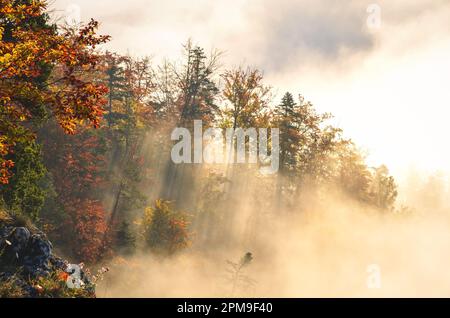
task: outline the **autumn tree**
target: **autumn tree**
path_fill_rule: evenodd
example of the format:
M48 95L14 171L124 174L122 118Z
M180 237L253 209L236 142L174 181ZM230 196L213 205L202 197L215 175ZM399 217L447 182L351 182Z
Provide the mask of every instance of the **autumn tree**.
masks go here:
M373 197L374 204L381 209L385 211L393 210L398 193L397 186L393 177L389 175L389 169L383 165L373 169L373 173L371 184L371 193Z
M219 53L213 52L209 58L205 54L204 49L198 46L194 46L190 40L184 47L185 51L183 65L179 68L174 65L174 72L176 77L176 81L180 94L177 99L178 114L176 124L179 126L187 128L193 131L194 120L202 120L204 127L211 126L217 115L219 110L217 103L217 99L219 90L215 82L215 77L218 66ZM188 167L185 165L175 165L168 157L165 169L162 191L159 196L166 199L172 200L177 204L184 202L184 207L191 207L194 199L193 193L196 189L195 174L196 167ZM189 191L182 191L180 190L189 186Z
M93 131L85 128L74 135L67 135L56 123L50 123L40 131L40 139L44 146L44 161L49 171L54 189L55 195L53 207L57 209L50 216L50 211L46 211L46 215L52 217L46 221L51 223L59 219L63 222L59 224L52 223L53 230L52 235L59 238L59 242L81 261L93 262L101 258L106 252L109 246L109 240L104 240L107 228L106 210L102 201L105 187L105 149L97 135L99 131Z
M143 220L143 233L146 241L147 247L157 253L168 254L172 254L188 246L189 242L188 222L186 214L177 211L172 208L169 202L162 200L156 200L154 206L146 210Z
M240 67L236 69L227 71L221 76L224 82L224 86L222 94L225 100L225 104L222 111L223 120L225 126L234 128L265 127L267 123L267 116L268 108L271 97L270 88L262 83L263 75L259 70Z
M77 31L72 29L59 29L54 25L49 24L45 1L37 0L33 1L29 0L16 1L0 0L0 79L0 116L1 146L0 171L2 183L7 183L11 174L12 161L9 157L14 151L16 144L35 138L34 129L38 123L53 116L67 133L73 133L81 122L86 121L98 127L103 113L105 86L94 81L88 81L83 78L83 73L96 66L99 57L94 51L96 46L108 40L108 36L98 36L94 33L98 26L97 22L92 20Z
M167 123L171 127L175 124L177 119L179 116L179 109L177 106L177 101L181 93L181 89L185 85L179 85L176 71L174 65L167 60L164 60L162 64L158 66L154 74L155 78L154 83L154 88L152 96L152 103L156 119L158 119L160 124L158 128L163 128Z
M153 110L150 99L153 88L153 72L148 58L136 59L126 56L107 54L105 58L105 81L109 88L109 103L108 124L104 138L109 149L109 171L107 176L109 185L107 190L113 199L112 208L108 223L108 231L112 233L116 223L125 222L128 213L134 209L142 208L145 204L145 198L141 193L139 186L146 176L142 173L143 158L141 151L142 145L153 119Z
M337 165L335 168L338 188L348 195L362 202L369 203L371 199L370 191L371 179L371 173L365 162L365 158L352 142L348 144L341 145L336 153L337 157L336 159Z

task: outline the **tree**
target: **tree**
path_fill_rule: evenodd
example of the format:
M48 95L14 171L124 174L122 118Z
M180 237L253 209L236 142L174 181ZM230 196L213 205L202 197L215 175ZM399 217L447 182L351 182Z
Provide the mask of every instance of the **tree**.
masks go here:
M349 143L341 145L336 153L337 157L336 159L337 167L335 167L336 173L336 179L338 187L345 193L354 198L362 202L369 203L371 202L370 188L371 180L371 173L365 162L365 158L363 156L353 143Z
M181 92L180 99L180 119L181 123L187 124L191 125L193 120L202 120L206 123L210 122L214 119L218 109L215 99L219 91L212 77L217 67L218 53L212 54L211 58L207 59L203 49L201 47L192 45L190 40L184 47L186 61L182 68L181 72L176 71L177 81Z
M70 201L70 205L66 204L65 207L71 217L68 224L66 224L66 229L70 229L69 235L70 233L72 251L79 260L87 262L94 263L101 259L105 254L107 247L105 244L104 235L106 228L105 211L100 201L88 199L75 199Z
M105 54L106 66L105 70L106 76L105 81L110 89L109 100L108 128L104 137L109 151L109 169L107 176L109 185L108 190L113 198L113 203L108 224L108 232L112 232L119 216L119 223L131 210L144 207L146 201L139 188L139 184L146 176L142 174L142 169L143 158L140 154L147 130L151 125L153 118L153 109L150 102L150 98L153 88L153 73L150 66L150 60L146 58L137 60L127 56Z
M144 231L144 236L148 247L155 252L165 254L172 254L188 246L189 242L188 222L186 214L173 210L168 201L156 200L154 207L146 209L143 221Z
M125 77L123 65L125 58L116 54L106 52L105 56L103 57L106 79L105 79L108 90L108 112L105 116L108 122L108 126L111 127L120 117L120 113L115 111L116 108L114 104L116 103L122 103L126 95L127 95L125 83Z
M9 181L8 187L0 188L0 193L9 210L17 214L22 214L30 218L35 221L38 220L39 214L43 206L47 192L42 186L44 176L46 175L47 171L42 161L41 146L34 141L32 140L23 143L16 143L15 152L10 157L14 160L15 164L12 170L13 174Z
M275 121L280 130L280 172L282 175L296 170L298 159L298 153L301 145L302 139L299 128L299 121L297 105L291 93L287 92L283 97L280 104L275 111Z
M106 168L104 150L97 134L103 130L94 131L86 129L74 135L68 135L55 123L49 123L40 133L40 138L44 145L44 161L49 171L56 195L54 208L62 208L63 211L55 211L52 215L64 213L63 224L58 225L57 230L62 244L81 261L94 262L106 254L109 246L109 237L105 238L107 231L106 211L101 201L105 184L104 173Z
M177 80L177 75L173 65L169 62L166 59L157 69L155 73L154 91L152 97L152 103L156 118L159 120L160 126L159 128L162 128L161 121L167 124L171 127L175 124L178 117L177 100L181 94L180 87Z
M222 76L224 83L223 96L226 102L225 108L222 112L226 127L238 128L259 127L264 127L267 123L267 110L271 97L270 92L270 88L262 84L263 76L259 70L247 68L245 70L241 67L238 68L230 71L226 71Z
M135 236L130 228L130 224L126 221L123 221L120 226L117 232L116 239L116 246L118 247L119 251L127 255L131 254L135 251L136 247L136 236Z
M244 269L245 269L253 262L253 257L252 253L248 252L237 262L227 261L229 267L227 270L229 274L229 280L232 286L231 297L234 297L237 290L239 288L246 290L255 285L256 281L249 277L244 273Z
M286 206L290 199L299 198L304 189L304 185L308 183L308 187L312 188L324 179L330 178L328 168L329 157L340 142L340 130L331 126L325 126L325 122L331 117L329 114L322 114L318 113L310 102L305 102L305 99L300 95L296 103L291 93L287 92L283 97L280 104L276 108L274 112L273 125L280 128L280 171L277 182L277 199L279 208L283 202Z
M207 58L202 48L198 46L193 46L191 40L184 46L185 52L185 60L180 71L175 66L174 69L177 84L180 94L177 99L178 114L176 124L189 129L193 131L194 120L202 120L204 127L210 126L216 117L219 110L216 99L217 99L219 91L214 80L214 76L218 66L219 53L213 52L210 58ZM186 167L186 165L175 165L169 157L165 171L164 181L160 197L172 200L178 205L182 201L186 201L184 206L191 207L193 198L192 192L196 190L195 177L195 167ZM189 184L192 191L181 192L180 189Z
M379 167L374 169L371 185L371 191L375 205L381 209L387 211L393 210L396 199L398 194L397 190L397 186L393 177L389 175L389 169L383 165Z
M78 125L86 121L98 127L103 113L105 86L83 78L83 73L96 67L98 56L94 51L96 46L107 41L109 36L98 36L94 33L98 26L97 22L92 20L77 31L70 29L58 31L56 26L48 23L49 18L45 11L47 2L40 0L24 0L18 1L0 0L0 76L2 80L0 84L0 130L2 134L0 140L0 165L1 183L7 183L11 173L13 162L8 156L13 152L17 143L35 139L33 127L47 118L54 117L67 133L74 133Z

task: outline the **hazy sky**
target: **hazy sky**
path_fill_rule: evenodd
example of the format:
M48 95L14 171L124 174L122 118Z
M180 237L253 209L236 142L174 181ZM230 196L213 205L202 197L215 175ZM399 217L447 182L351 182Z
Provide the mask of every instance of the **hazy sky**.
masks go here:
M386 163L396 175L412 165L427 171L450 170L450 121L450 0L392 0L388 1L286 0L131 0L54 0L51 7L55 10L55 15L64 18L68 12L74 17L75 7L80 9L81 19L85 21L93 17L101 22L101 32L112 36L113 40L107 47L112 50L137 56L150 55L157 60L163 57L176 58L180 56L181 46L189 37L207 49L215 48L225 51L224 65L248 64L264 70L267 83L273 86L280 95L287 90L302 94L320 110L334 113L337 124L362 147L369 152L369 164ZM377 21L377 7L381 13Z

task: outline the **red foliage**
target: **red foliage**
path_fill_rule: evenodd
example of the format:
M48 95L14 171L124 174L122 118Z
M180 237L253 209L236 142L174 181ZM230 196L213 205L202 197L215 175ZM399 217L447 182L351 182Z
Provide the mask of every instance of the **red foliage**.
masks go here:
M4 140L5 139L0 136L0 184L7 184L9 183L9 179L11 176L11 170L14 166L14 164L11 160L7 160L3 159L10 151L10 146L5 143L4 144Z
M27 22L34 18L45 16L47 9L47 0L20 1L0 0L0 79L0 184L6 184L11 175L12 162L7 158L17 143L26 139L31 140L35 138L31 122L42 113L42 108L56 120L66 133L74 134L77 128L87 122L94 126L99 127L106 101L104 97L108 89L102 84L89 78L88 74L94 72L100 57L95 50L97 46L108 41L110 36L97 36L98 22L92 20L78 30L69 29L59 32L45 22L37 24Z
M88 199L78 199L71 202L65 202L66 210L71 216L68 226L70 228L74 238L73 242L74 254L84 261L89 262L94 262L103 256L106 246L104 246L104 235L107 228L107 224L105 218L105 211L101 202Z
M45 161L52 175L58 200L68 215L67 223L58 229L71 239L69 243L75 255L79 256L81 261L92 262L98 260L107 249L104 239L107 228L105 209L99 199L99 194L104 183L101 173L105 163L103 156L99 153L99 138L86 130L74 135L66 135L58 126L54 125L45 130Z

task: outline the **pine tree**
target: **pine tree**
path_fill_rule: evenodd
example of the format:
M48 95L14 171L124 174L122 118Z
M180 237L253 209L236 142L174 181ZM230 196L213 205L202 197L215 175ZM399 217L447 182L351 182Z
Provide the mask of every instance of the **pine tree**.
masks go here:
M202 120L206 122L211 122L215 117L218 107L215 100L219 90L214 82L213 77L216 67L218 55L212 55L211 59L207 59L203 48L195 45L195 48L190 41L184 46L186 53L185 52L186 61L181 73L177 74L179 79L178 84L181 90L181 108L180 121L185 124L192 124L192 120Z
M145 204L145 199L139 188L139 183L146 177L141 172L142 159L140 155L141 149L146 133L145 129L150 126L151 118L151 113L148 102L152 89L152 77L150 63L146 58L137 60L127 56L122 56L115 54L106 54L105 83L109 88L109 112L107 116L109 124L105 138L111 154L108 175L109 186L108 190L114 198L113 205L108 224L108 231L114 231L115 218L126 217L128 212L136 208L142 208Z
M136 247L136 237L130 228L130 224L126 221L123 221L120 226L117 232L116 239L116 246L118 247L119 251L125 254L131 254L135 251Z
M106 82L108 89L108 107L107 105L108 113L104 116L108 122L109 127L110 127L117 123L121 116L121 112L118 111L115 106L116 103L122 103L127 94L126 89L125 80L125 73L123 65L125 60L125 58L121 56L107 52L104 57L105 63L106 63L105 68Z
M280 131L280 173L283 175L293 171L296 167L297 161L297 153L301 139L300 132L298 129L298 120L297 105L294 101L292 94L287 92L283 97L280 104L275 111L276 121Z
M179 117L177 121L178 126L193 130L194 120L201 120L204 127L210 126L214 120L219 110L216 101L219 91L213 78L217 67L219 53L213 53L210 58L207 58L204 51L201 47L192 45L191 40L184 46L185 52L185 61L181 71L175 70L178 86L180 91L180 95L177 102L179 109ZM193 193L197 187L195 176L195 166L175 165L169 157L166 169L161 193L160 197L173 201L177 204L183 201L185 202L184 207L190 208L194 202L194 198ZM185 188L189 188L192 191L180 191Z

